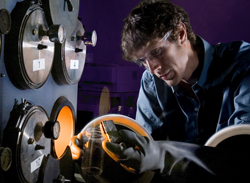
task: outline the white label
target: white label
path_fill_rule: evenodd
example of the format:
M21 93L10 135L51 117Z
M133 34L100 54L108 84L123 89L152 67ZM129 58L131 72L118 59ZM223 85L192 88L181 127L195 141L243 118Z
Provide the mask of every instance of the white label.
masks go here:
M39 168L40 168L43 158L44 155L42 155L36 159L32 162L31 163L31 173L32 173Z
M79 67L79 60L70 60L70 69L78 69Z
M39 59L33 60L33 71L37 71L40 70L45 69L45 59L43 58L44 59Z

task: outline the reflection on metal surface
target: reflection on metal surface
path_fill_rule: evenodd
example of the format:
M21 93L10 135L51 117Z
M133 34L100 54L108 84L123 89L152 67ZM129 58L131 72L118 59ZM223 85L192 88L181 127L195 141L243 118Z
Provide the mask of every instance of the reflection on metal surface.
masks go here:
M104 86L100 96L99 105L99 116L101 116L107 114L109 112L111 104L109 91L108 87L105 86L105 88Z

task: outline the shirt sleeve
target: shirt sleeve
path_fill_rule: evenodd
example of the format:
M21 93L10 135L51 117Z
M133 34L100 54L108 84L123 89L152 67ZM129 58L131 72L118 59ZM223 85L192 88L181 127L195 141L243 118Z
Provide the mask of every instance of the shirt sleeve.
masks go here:
M248 73L241 81L235 93L234 101L234 105L235 109L229 120L229 125L237 124L250 123L250 73Z

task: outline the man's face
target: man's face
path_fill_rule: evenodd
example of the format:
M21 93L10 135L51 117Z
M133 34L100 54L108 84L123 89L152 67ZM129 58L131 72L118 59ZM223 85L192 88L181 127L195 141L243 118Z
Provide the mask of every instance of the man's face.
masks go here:
M181 80L188 80L192 73L191 69L188 67L189 59L189 54L191 47L186 44L183 44L179 41L173 42L173 43L166 40L162 41L161 39L157 39L152 41L147 45L143 47L135 53L135 58L142 58L138 60L142 60L142 64L147 68L148 68L150 72L166 82L170 86L174 86L180 83Z

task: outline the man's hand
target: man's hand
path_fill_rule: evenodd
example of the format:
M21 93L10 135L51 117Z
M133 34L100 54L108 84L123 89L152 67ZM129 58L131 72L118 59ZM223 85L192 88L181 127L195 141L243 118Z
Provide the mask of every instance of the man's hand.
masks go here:
M88 140L88 139L85 133L87 132L82 132L77 135L72 137L70 141L70 146L72 154L72 156L73 160L77 160L81 157L83 156L83 148L86 143Z
M142 136L140 136L129 130L120 130L119 133L120 134L122 143L119 144L115 143L106 142L106 148L120 158L118 158L117 162L121 163L121 164L125 169L129 171L134 170L135 173L140 173L145 172L149 170L162 170L164 167L165 160L165 155L162 155L162 151L158 145L158 143L146 137Z

